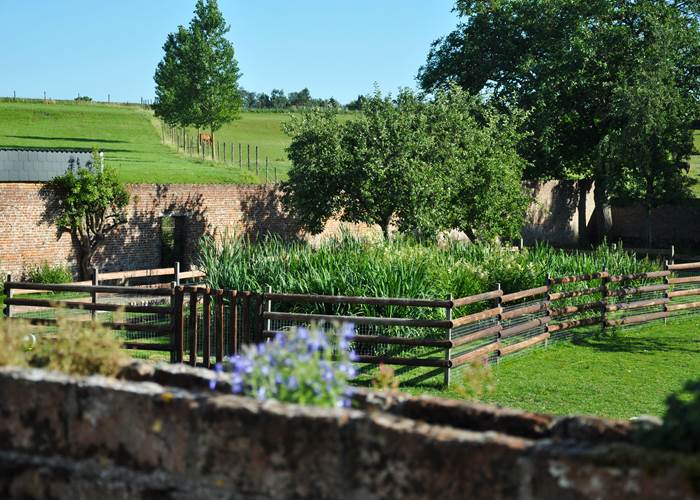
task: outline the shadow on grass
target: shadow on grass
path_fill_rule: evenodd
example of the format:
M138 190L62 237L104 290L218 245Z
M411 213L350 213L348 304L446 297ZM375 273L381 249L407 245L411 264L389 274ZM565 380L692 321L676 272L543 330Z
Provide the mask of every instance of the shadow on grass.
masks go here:
M651 354L662 352L680 352L697 354L700 353L700 341L696 339L692 339L682 336L665 336L656 338L640 337L631 337L613 333L595 336L597 335L575 336L570 340L573 345L605 352L619 352L628 353Z
M80 142L103 143L127 143L128 141L119 140L99 139L95 138L75 137L57 137L43 136L21 135L8 135L4 137L23 139L41 140L48 141L67 141Z
M5 149L27 151L44 151L48 150L52 151L73 153L76 152L84 152L88 153L92 152L92 148L87 147L45 146L26 145L8 144L0 144L0 149ZM131 149L109 148L104 148L100 147L99 150L108 153L133 153L138 151Z

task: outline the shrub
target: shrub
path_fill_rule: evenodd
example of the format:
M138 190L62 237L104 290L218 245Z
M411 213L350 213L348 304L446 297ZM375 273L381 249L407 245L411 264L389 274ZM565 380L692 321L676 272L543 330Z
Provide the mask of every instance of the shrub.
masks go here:
M273 399L284 402L331 407L338 406L346 406L350 405L348 382L355 374L351 361L353 353L349 351L348 337L353 334L353 326L345 324L339 329L324 330L323 326L315 325L310 328L298 327L286 332L278 332L271 342L245 347L242 354L231 357L225 365L218 364L215 369L219 372L229 371L231 375L232 393L251 396L261 400Z
M33 283L52 284L70 283L72 280L72 274L66 266L56 265L51 265L46 262L31 268L26 272L28 280Z

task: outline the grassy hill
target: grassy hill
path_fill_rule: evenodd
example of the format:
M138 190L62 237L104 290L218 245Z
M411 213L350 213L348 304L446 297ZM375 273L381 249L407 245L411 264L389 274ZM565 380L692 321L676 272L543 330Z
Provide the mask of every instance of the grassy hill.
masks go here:
M265 157L269 158L268 180L272 181L276 170L278 180L283 180L290 165L285 152L289 139L282 129L282 124L291 118L289 113L258 112L243 112L240 119L224 126L215 135L221 147L225 142L227 150L226 161L213 162L182 153L166 136L163 144L163 130L150 111L134 106L63 102L56 103L0 101L0 147L23 148L91 149L95 147L105 152L107 161L117 169L122 180L126 182L165 183L254 183L265 182ZM692 156L691 161L691 177L697 181L693 188L696 197L700 197L700 156ZM259 170L256 176L254 161L255 146L258 146ZM251 170L247 168L247 145L251 147ZM243 154L243 168L239 168L238 153L240 143ZM695 132L696 149L700 150L700 131ZM341 120L352 119L353 113L339 115ZM196 130L187 130L188 137L195 140ZM234 158L231 162L231 145L234 145Z
M124 182L173 183L251 183L264 182L264 170L259 177L245 168L189 157L177 151L173 145L162 143L160 126L149 111L133 106L64 103L58 104L1 102L0 107L0 148L22 148L91 149L95 147L105 152L106 161L115 167ZM258 145L262 159L267 155L277 164L279 177L283 177L289 164L283 151L289 141L279 126L289 115L273 113L243 113L242 119L223 128L219 139L234 137L246 144Z

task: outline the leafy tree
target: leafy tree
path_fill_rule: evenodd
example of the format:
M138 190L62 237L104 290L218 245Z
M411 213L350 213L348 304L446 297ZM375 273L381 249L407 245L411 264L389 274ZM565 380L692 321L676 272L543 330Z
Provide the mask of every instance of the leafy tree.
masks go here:
M115 170L108 166L101 167L97 158L93 153L93 161L85 166L77 166L68 170L65 174L56 177L47 184L47 188L56 198L58 203L57 224L60 230L70 233L73 241L77 245L81 275L84 280L89 278L92 258L97 250L114 231L127 220L126 209L129 202L129 195L123 184L118 180Z
M212 136L224 124L237 118L241 107L241 97L238 87L239 71L232 44L225 37L231 28L225 21L216 0L197 0L193 18L188 28L179 27L177 33L169 35L164 46L164 59L158 65L155 76L157 101L154 106L156 114L169 123L208 129Z
M443 229L460 228L472 238L513 237L519 232L528 203L521 186L522 161L514 150L520 136L514 129L515 119L497 114L491 107L455 88L437 93L436 100L428 102L408 90L401 90L396 98L384 97L378 92L366 98L359 118L341 124L332 110L319 110L305 113L293 120L285 130L293 137L288 153L293 165L283 189L285 206L313 233L321 232L329 218L338 217L343 221L379 224L387 237L392 223L401 231L430 236Z
M630 190L617 190L633 179L634 149L619 142L627 140L636 123L667 123L667 126L655 126L656 134L662 134L656 147L659 157L673 162L648 163L655 176L677 178L682 161L688 155L689 124L698 114L698 97L700 93L700 32L697 27L700 2L603 0L501 0L457 0L456 10L463 19L456 30L433 44L425 66L419 71L419 80L424 90L431 91L455 83L472 93L483 93L506 109L518 107L528 112L523 128L531 133L521 146L521 152L528 161L526 176L534 179L571 178L595 183L597 233L601 237L609 226L609 201L629 197ZM637 90L643 82L663 85L665 104L649 106ZM669 108L687 112L665 117ZM647 192L635 196L649 199ZM662 181L670 189L673 183ZM628 154L624 160L617 155Z
M288 100L283 90L279 89L272 89L270 96L272 107L276 109L282 109L288 106Z
M348 110L356 111L361 110L366 99L364 95L360 95L354 100L349 102L346 106Z
M310 92L308 88L305 88L298 92L294 92L290 93L288 97L288 101L290 106L303 107L311 105L312 100Z

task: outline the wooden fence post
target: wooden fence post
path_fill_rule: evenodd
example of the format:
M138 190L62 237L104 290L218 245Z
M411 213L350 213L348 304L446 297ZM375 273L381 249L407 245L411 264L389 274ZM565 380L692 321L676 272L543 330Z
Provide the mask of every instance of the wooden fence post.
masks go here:
M501 337L500 331L503 329L502 324L502 313L500 313L496 316L496 320L499 326L500 326L499 331L497 334L497 341L499 341ZM499 296L495 298L495 307L499 309L502 305L502 298L499 294ZM501 291L501 283L496 283L496 290ZM498 356L495 362L500 363L500 350L496 352L498 352Z
M238 150L239 168L243 169L242 168L242 145L240 142L238 146Z
M256 144L255 149L255 160L256 176L259 175L258 160L258 147Z
M251 166L250 161L250 144L247 144L247 167L249 171Z
M190 306L189 328L190 340L189 344L190 350L190 357L189 364L196 367L197 357L198 338L197 333L198 324L197 311L197 297L198 293L196 288L192 288L190 292L190 301L189 308Z
M448 364L445 368L444 375L444 383L445 387L449 387L450 381L451 369L449 364L451 357L451 349L449 346L445 351L445 359ZM445 308L446 317L447 321L452 322L453 316L453 296L451 293L449 296L449 305ZM452 328L450 325L446 332L446 340L451 341L452 339Z
M183 344L184 334L184 294L182 288L178 286L174 286L171 298L171 309L172 313L171 322L171 363L181 363L183 360L183 354L184 348Z
M99 284L99 270L96 266L92 268L92 286L96 288ZM93 289L91 296L91 301L93 305L97 304L97 292ZM91 312L91 317L93 321L95 321L97 312L94 308Z
M176 286L180 286L180 265L179 261L174 263L174 268L175 284Z
M215 355L217 364L223 362L224 350L224 324L225 320L224 307L224 290L217 290L216 295L216 301L215 305L216 309L216 318L215 322L216 334L216 341L215 345L216 351Z
M8 274L5 282L3 288L3 293L6 299L13 297L13 291L9 283L11 282L12 278L11 274ZM9 304L5 303L3 312L5 317L9 318L12 317L12 310Z
M204 290L203 303L203 326L202 330L203 352L203 365L206 369L210 367L211 355L211 290L207 288Z

